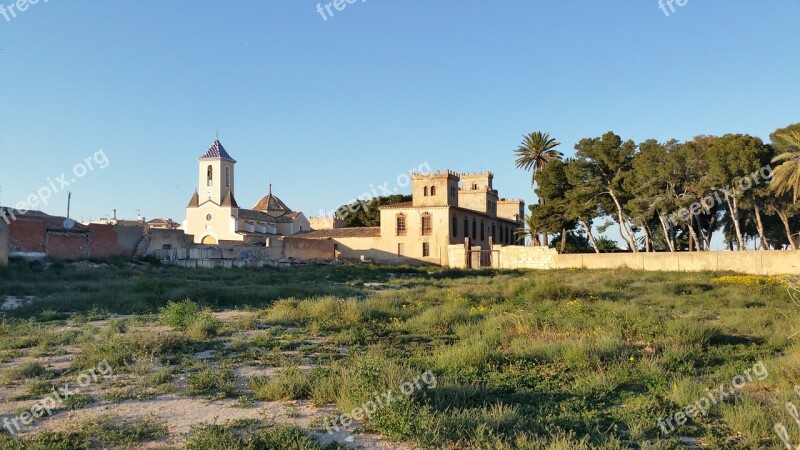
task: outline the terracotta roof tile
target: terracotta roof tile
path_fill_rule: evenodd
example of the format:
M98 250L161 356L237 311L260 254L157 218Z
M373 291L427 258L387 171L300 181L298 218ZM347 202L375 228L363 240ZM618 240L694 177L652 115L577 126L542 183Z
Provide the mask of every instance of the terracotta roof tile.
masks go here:
M318 230L309 232L305 232L294 235L295 238L308 239L326 239L349 238L372 238L381 236L380 227L355 227L351 228L344 228L329 230Z
M379 209L395 209L412 207L413 205L413 201L408 201L410 202L404 202L381 206Z
M277 197L271 193L264 197L252 208L253 210L262 211L287 212L291 212L291 209Z

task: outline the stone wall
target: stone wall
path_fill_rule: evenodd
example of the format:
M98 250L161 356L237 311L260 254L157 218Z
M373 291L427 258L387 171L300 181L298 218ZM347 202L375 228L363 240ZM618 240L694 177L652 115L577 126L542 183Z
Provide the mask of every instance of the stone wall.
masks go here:
M466 257L464 245L451 245L447 247L448 257L449 266L453 268L466 268Z
M555 260L558 255L556 250L543 247L504 246L499 248L499 253L495 253L493 257L493 266L502 269L551 269L555 268L556 264Z
M583 268L590 269L629 268L648 271L684 271L688 272L707 271L730 271L749 274L763 275L800 274L800 250L795 251L758 251L736 252L701 252L618 254L602 254L558 255L555 259L556 263L554 268Z
M331 240L315 240L290 238L288 237L283 239L283 258L303 260L325 260L329 261L334 259L334 242Z
M504 269L538 269L542 270L561 269L608 269L627 268L646 271L678 271L689 272L712 271L728 271L759 275L800 274L800 250L792 251L705 252L617 254L576 254L558 255L554 249L539 247L506 246L494 248L498 251L493 258L493 267ZM463 244L448 246L448 251L451 267L466 268Z

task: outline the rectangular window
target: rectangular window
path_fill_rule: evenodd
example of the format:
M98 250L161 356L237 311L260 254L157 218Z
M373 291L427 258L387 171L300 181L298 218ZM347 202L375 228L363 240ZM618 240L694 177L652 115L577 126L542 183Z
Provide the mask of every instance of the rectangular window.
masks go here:
M397 218L396 226L397 236L405 236L407 232L406 223L406 219L404 215L398 215Z
M423 257L430 257L430 244L426 242L427 243L423 243Z
M404 245L403 243L399 243L398 246L398 256L402 257L405 256Z
M429 215L423 215L422 220L422 235L426 235L427 236L432 234L432 217Z

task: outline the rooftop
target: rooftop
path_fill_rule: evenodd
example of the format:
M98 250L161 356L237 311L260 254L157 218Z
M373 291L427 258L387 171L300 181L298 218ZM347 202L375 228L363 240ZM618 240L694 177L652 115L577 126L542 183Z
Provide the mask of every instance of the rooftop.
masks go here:
M305 239L315 239L320 240L327 239L350 238L357 238L380 237L380 227L361 227L357 228L343 228L328 230L319 230L299 233L291 237Z
M269 191L268 195L262 198L252 209L258 211L281 212L288 213L292 211L288 206L277 197L272 194L272 186L270 183Z
M236 162L225 149L219 140L215 140L214 142L204 155L203 155L198 159L221 159L230 161L236 164Z

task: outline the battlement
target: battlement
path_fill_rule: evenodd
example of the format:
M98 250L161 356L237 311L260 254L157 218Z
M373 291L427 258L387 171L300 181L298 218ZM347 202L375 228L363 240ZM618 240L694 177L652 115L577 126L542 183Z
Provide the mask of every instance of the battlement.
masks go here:
M493 172L489 171L485 172L472 172L470 173L466 172L458 174L463 178L464 177L479 177L477 178L492 177L493 179L494 175Z
M454 179L460 179L459 174L454 171L448 170L443 171L439 170L434 171L436 172L411 172L410 174L412 180L435 179L443 178Z
M312 230L330 230L342 228L345 225L343 220L338 218L330 217L312 217L308 219Z
M498 200L498 203L523 203L526 202L522 199L512 199L500 198L502 199Z

